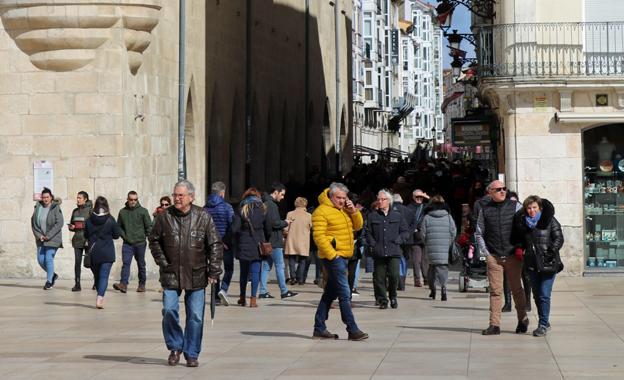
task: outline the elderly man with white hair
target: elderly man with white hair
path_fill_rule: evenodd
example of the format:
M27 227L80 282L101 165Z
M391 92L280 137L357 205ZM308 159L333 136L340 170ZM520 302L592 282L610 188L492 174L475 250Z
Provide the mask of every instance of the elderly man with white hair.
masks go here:
M379 206L377 210L370 212L367 218L367 232L366 239L373 252L374 264L374 287L380 309L388 309L388 295L390 300L390 306L394 309L398 308L397 295L400 273L400 262L402 255L401 245L408 239L410 231L405 220L399 211L392 208L392 194L387 190L383 189L378 192L377 199ZM386 277L388 281L386 287Z

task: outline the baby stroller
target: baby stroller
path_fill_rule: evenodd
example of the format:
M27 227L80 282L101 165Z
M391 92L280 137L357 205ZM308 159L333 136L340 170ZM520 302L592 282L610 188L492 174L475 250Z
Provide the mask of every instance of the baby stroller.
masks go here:
M487 276L487 270L486 257L480 254L476 240L473 234L462 234L458 240L458 243L462 249L461 250L461 254L462 268L459 275L459 292L466 292L470 289L479 289L483 288L487 292L489 292L489 282Z

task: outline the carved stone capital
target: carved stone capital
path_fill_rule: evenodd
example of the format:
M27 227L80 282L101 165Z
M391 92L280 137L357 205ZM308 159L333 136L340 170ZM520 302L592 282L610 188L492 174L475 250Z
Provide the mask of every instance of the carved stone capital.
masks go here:
M159 0L49 0L45 1L37 0L0 0L0 17L7 32L15 42L18 48L28 55L33 65L42 70L59 71L71 71L81 68L94 60L98 49L113 36L112 30L117 27L123 28L124 44L128 52L128 60L131 72L135 75L142 63L142 54L150 44L151 32L158 23L160 9Z

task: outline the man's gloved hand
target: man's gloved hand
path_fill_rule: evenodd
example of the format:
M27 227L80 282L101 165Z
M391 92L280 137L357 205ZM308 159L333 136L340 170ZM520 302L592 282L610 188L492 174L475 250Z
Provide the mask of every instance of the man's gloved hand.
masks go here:
M524 251L520 248L515 248L514 253L515 258L519 261L523 261L524 255Z

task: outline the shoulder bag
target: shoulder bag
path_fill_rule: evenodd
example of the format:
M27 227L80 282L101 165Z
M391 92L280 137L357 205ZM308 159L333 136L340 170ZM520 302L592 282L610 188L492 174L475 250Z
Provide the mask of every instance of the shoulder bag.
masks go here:
M255 231L251 222L249 219L245 219L249 227L252 237L256 242L258 251L261 257L267 257L271 256L273 250L272 245L270 242L264 242L256 237Z
M453 239L449 247L448 260L449 264L453 265L457 263L459 261L460 257L460 249L456 241ZM451 234L451 225L450 223L454 223L454 220L450 216L449 214L449 234Z

